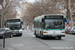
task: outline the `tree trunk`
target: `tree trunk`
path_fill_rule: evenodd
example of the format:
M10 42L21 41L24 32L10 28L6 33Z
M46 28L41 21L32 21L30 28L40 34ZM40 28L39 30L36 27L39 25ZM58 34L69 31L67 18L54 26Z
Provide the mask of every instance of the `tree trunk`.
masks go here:
M1 24L1 28L4 28L4 18L5 14L3 9L2 13Z

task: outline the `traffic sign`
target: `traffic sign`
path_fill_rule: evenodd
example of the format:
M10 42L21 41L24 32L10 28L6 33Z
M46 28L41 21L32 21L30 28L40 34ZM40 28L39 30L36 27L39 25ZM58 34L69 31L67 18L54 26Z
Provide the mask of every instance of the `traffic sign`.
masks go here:
M66 23L69 23L69 19L67 19Z

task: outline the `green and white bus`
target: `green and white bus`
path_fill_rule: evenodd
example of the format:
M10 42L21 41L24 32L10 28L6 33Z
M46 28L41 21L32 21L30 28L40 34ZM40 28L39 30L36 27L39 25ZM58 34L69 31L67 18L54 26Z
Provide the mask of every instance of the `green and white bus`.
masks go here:
M13 35L17 35L22 36L22 25L23 23L21 19L8 19L6 20L5 21L5 27L7 28L11 28L9 29L13 30Z
M56 38L61 39L61 37L65 37L65 26L66 18L62 15L57 15L53 14L55 15L42 15L34 18L34 33L35 37L42 37L40 38L49 37L58 37Z

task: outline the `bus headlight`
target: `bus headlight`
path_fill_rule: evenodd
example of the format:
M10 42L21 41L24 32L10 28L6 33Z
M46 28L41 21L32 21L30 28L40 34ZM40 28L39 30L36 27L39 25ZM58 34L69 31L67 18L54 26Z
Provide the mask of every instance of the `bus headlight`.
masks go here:
M20 28L19 32L22 33L22 30Z
M66 32L61 32L64 33Z
M22 33L22 31L19 31L19 33Z
M45 33L49 33L47 32L42 32Z

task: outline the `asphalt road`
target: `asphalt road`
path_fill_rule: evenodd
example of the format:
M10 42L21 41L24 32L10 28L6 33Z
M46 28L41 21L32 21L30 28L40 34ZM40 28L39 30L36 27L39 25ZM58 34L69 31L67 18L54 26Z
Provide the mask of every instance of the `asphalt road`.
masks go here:
M6 48L4 49L1 47L0 46L0 50L75 50L75 35L66 34L66 37L64 37L60 40L58 40L54 38L47 38L43 39L37 38L33 35L33 31L28 30L24 30L23 32L23 36L22 37L16 36L12 38L6 38ZM0 39L0 44L2 44L2 39Z

